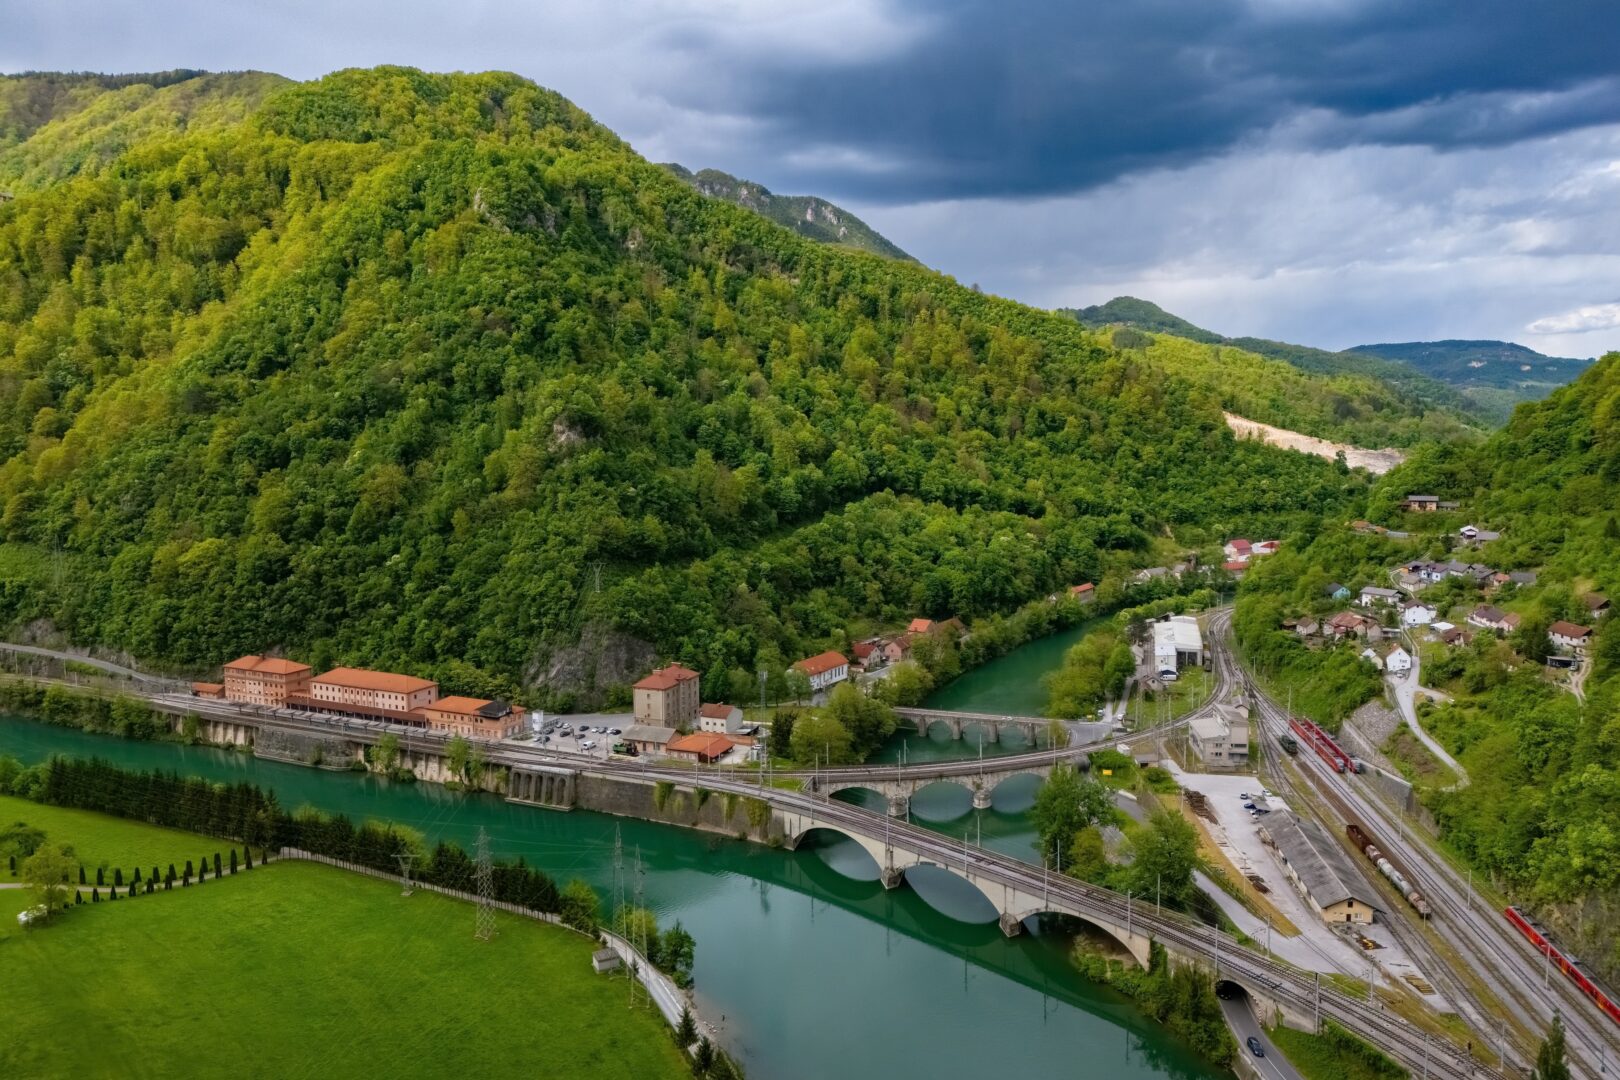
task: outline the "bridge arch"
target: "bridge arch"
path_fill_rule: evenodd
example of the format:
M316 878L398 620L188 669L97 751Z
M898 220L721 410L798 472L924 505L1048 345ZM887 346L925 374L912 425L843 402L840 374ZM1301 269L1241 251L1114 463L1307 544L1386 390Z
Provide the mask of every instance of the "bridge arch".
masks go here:
M1126 928L1055 905L1037 906L1003 916L1003 929L1011 933L1026 932L1044 916L1079 925L1110 940L1136 961L1144 970L1150 966L1152 942L1150 938L1139 932L1126 933Z
M793 850L810 849L826 845L828 840L843 841L825 861L846 878L869 881L880 880L884 869L881 844L875 852L869 840L851 834L832 825L817 824L803 829L792 841Z

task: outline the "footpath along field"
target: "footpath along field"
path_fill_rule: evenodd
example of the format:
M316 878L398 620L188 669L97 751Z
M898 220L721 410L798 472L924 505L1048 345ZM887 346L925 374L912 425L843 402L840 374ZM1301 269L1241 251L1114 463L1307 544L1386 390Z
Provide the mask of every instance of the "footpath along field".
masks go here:
M278 861L225 879L130 899L72 907L47 928L19 930L15 913L28 903L26 890L0 889L0 971L4 971L5 1007L0 1010L0 1075L10 1080L53 1077L425 1077L672 1078L691 1074L661 1018L647 1007L628 1008L627 982L591 972L592 940L561 928L497 912L499 933L490 943L475 940L472 906L424 891L404 899L395 885L315 864ZM214 839L6 798L0 817L46 828L49 838L119 865L126 844L148 864L200 856L226 846Z

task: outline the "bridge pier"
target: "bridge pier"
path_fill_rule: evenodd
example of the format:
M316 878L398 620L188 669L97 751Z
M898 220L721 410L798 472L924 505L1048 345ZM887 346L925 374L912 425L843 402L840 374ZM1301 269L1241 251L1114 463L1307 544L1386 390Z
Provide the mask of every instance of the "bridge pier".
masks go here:
M888 813L890 817L904 819L909 817L909 796L903 793L893 793L888 796Z
M976 783L973 790L972 799L972 807L977 810L991 809L993 805L992 791L981 783Z
M1010 938L1022 934L1025 928L1022 920L1017 915L1010 913L1001 913L998 920L1000 928L1005 936Z
M979 724L981 741L986 744L998 744L1000 740L1000 731L999 726L996 722L986 721Z
M962 741L964 733L964 723L958 719L948 721L952 739L954 741Z
M905 881L905 871L891 866L880 871L880 880L885 890L891 890L900 887Z

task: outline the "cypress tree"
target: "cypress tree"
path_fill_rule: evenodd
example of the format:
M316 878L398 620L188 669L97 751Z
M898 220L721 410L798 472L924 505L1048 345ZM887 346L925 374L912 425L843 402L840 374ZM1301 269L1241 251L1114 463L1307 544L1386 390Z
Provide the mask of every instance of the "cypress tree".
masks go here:
M194 873L194 868L191 860L187 860L184 872L184 878L189 879Z
M17 866L16 857L15 854L8 856L9 873L14 877L17 875Z
M171 890L173 885L174 880L172 876L171 878L166 879L164 885L165 890Z
M148 878L145 883L145 891L147 895L151 895L154 891L155 885L155 879L151 878Z
M92 891L92 903L100 903L99 889L93 888Z
M84 902L83 892L76 889L75 892L75 904L82 905Z
M104 877L104 869L98 866L96 873L96 885L101 886L105 884Z
M133 882L129 885L127 896L130 898L134 898L138 892L138 885Z
M176 872L175 865L171 862L168 868L168 879L173 880L178 876Z
M217 851L213 856L213 871L216 878L221 877L221 856Z
M83 865L81 864L78 871L79 885L87 884L85 871Z
M238 869L238 858L236 850L233 847L230 851L229 867L232 874L236 873Z
M160 881L162 880L160 872L158 867L155 864L152 870L150 879L154 881Z
M675 1037L678 1044L684 1049L690 1047L697 1037L697 1032L694 1018L689 1007L683 1007Z
M114 868L114 885L121 888L123 884L123 877L121 868Z
M140 868L136 867L133 872L132 883L140 883L142 879L142 873Z
M250 871L253 867L253 861L251 853L251 847L245 846L243 850L244 862L243 868Z

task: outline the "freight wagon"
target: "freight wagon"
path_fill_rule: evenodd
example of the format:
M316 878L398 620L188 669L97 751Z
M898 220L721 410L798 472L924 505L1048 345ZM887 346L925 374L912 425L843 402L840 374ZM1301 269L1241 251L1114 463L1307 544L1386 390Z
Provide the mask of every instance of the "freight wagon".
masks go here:
M1346 824L1346 832L1352 843L1395 887L1421 917L1427 920L1431 914L1431 908L1427 901L1395 865L1375 844L1370 836L1355 823Z

